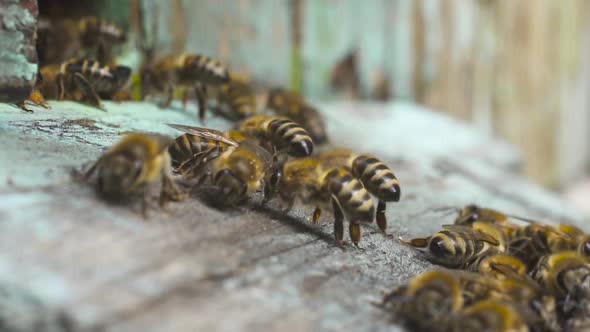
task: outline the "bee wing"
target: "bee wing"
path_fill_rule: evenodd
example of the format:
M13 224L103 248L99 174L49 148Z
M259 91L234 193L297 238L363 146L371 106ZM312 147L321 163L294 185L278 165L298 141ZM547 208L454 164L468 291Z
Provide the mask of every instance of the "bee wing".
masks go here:
M529 218L521 217L519 216L506 214L508 215L505 216L515 219L528 223L541 223L538 220L534 220Z
M239 147L239 143L231 138L226 136L224 133L218 130L207 128L174 124L166 124L169 126L185 133L203 138L213 140L227 144L235 147Z
M511 267L504 265L492 262L491 264L490 262L490 267L496 271L504 275L509 278L516 280L519 280L524 279L522 275L513 270Z
M490 235L479 231L477 231L468 226L458 225L443 225L442 227L447 230L457 232L464 233L468 233L474 235L478 240L482 241L487 242L494 245L499 245L499 243L497 239Z

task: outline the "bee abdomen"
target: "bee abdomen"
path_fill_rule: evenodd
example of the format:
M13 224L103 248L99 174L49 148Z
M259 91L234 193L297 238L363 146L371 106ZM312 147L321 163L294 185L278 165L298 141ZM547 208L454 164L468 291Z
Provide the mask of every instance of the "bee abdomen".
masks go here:
M221 146L219 142L210 140L206 140L197 136L185 134L176 138L174 144L170 145L169 152L172 162L172 166L176 168L188 161L198 154Z
M231 111L241 118L245 118L252 115L256 113L256 104L255 97L253 93L250 88L244 85L239 85L230 83L227 87L224 92L224 99L226 99L231 108Z
M327 185L329 192L335 196L341 207L351 220L371 223L374 216L374 203L370 195L359 181L353 177L350 173L342 169L332 169L326 176Z
M386 201L399 201L401 192L398 180L390 169L382 162L376 158L364 155L362 155L353 160L352 171L361 180L368 190L380 199Z
M477 255L485 250L483 242L473 240L466 234L447 230L443 230L431 237L428 246L428 252L431 260L436 263L449 267L456 267L463 266L471 261Z
M184 62L185 66L195 70L196 79L208 84L221 84L228 83L230 79L229 73L225 67L219 62L201 54L194 54L185 57Z
M92 44L99 40L98 36L105 38L112 41L120 42L124 42L126 39L126 33L121 27L114 23L103 20L96 17L84 17L79 21L80 31L82 34L82 41L86 44Z
M286 148L289 154L296 157L302 157L309 156L313 151L313 142L307 131L294 122L286 118L272 119L268 125L269 133L273 142L280 149L284 149Z

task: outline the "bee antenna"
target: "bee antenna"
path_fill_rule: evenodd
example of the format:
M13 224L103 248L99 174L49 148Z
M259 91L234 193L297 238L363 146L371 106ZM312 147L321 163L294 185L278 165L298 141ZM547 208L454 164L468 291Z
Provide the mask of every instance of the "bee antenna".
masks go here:
M530 223L539 223L539 221L538 220L534 220L529 218L522 217L514 215L507 214L506 216L525 222Z

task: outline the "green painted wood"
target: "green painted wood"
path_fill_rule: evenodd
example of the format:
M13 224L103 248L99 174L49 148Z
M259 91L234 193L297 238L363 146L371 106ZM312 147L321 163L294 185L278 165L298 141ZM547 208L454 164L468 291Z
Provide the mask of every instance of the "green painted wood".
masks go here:
M149 34L154 21L157 26L154 42L161 53L172 52L196 52L211 56L219 59L235 70L253 74L258 78L271 83L289 84L291 77L291 50L288 2L269 0L233 0L175 1L165 2L153 0L143 0L142 4L146 15L146 26ZM180 36L172 37L171 31L177 31Z

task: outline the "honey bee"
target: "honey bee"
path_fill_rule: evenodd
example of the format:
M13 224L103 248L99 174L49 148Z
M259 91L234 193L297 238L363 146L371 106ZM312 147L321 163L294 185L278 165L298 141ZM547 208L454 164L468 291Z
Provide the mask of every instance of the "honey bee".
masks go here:
M81 92L84 99L89 101L92 105L100 109L105 110L101 103L101 98L108 99L112 98L127 82L131 73L131 68L124 66L116 66L112 68L108 66L101 66L99 62L81 59L73 59L60 65L59 70L57 74L49 72L58 68L54 66L42 69L42 73L46 73L49 77L55 77L57 100L63 100L67 98L74 98L76 92Z
M330 151L321 153L316 156L323 164L340 167L344 167L352 173L364 186L368 191L378 199L376 215L376 222L381 231L386 235L387 223L385 215L386 202L397 202L400 200L401 192L398 180L391 170L382 162L373 156L363 154L359 155L347 149L336 149Z
M574 251L566 251L544 256L539 261L536 267L532 273L532 277L544 288L548 290L560 300L564 301L564 311L567 312L574 306L576 301L587 298L590 294L590 265L585 257Z
M101 63L108 64L113 61L113 56L110 51L112 46L119 45L127 41L127 36L125 30L115 23L104 20L94 16L81 17L78 22L79 39L82 47L87 50L96 50L95 52L97 61ZM84 56L89 57L93 55L92 51L90 54Z
M274 192L278 194L281 201L288 206L285 211L289 211L296 202L307 204L315 204L316 208L313 215L313 222L317 223L321 214L322 209L332 209L334 216L334 233L338 246L343 248L343 223L345 215L349 221L349 233L353 245L357 248L361 237L360 223L371 223L374 217L374 203L370 195L363 186L349 171L342 167L332 167L322 164L318 159L311 157L290 160L284 163L281 172L282 176L277 179Z
M358 60L360 52L359 49L352 49L339 61L333 67L330 77L330 85L333 91L341 92L345 92L348 96L354 100L358 100L361 96L360 87L360 78L358 64Z
M84 179L88 180L93 174L97 173L96 189L101 196L109 201L116 202L121 202L136 194L143 194L142 211L146 216L149 190L151 186L160 185L159 202L161 206L168 201L180 200L182 196L171 177L170 157L167 148L172 139L159 135L134 133L124 136L121 141L116 144L101 156L88 170L84 175Z
M242 120L256 114L258 110L257 107L257 95L253 88L245 78L231 74L231 80L227 83L213 89L212 94L217 102L215 108L215 112L233 121Z
M37 33L37 50L40 66L55 64L59 64L69 59L79 57L97 59L100 63L109 64L113 61L113 56L111 52L111 48L126 42L126 33L121 27L114 23L95 17L83 17L79 19L72 19L50 20L46 18L40 18L38 22Z
M576 233L579 231L572 226L564 225L554 226L536 223L532 223L525 226L518 228L514 234L509 246L509 251L514 255L526 262L529 269L535 267L540 259L544 256L562 251L581 250L585 243L583 233Z
M150 87L167 94L167 98L162 107L169 107L172 101L175 88L179 86L187 88L194 87L195 93L197 98L200 121L204 123L207 105L207 86L212 84L212 86L225 84L229 82L230 78L228 70L217 61L203 55L197 54L185 54L178 56L172 55L166 56L145 67L141 73L142 91L147 91Z
M247 137L253 142L257 139L259 144L273 154L284 151L290 155L296 157L310 155L313 150L313 142L305 130L298 125L285 118L262 116L255 116L247 119L239 123L234 130L227 135L221 132L211 129L172 124L168 125L185 133L177 138L169 150L172 157L172 163L175 168L180 168L196 156L201 155L212 149L224 150L231 146L236 147ZM229 138L225 136L234 136Z
M438 270L434 270L425 272L411 279L408 284L397 288L385 295L383 300L380 306L402 319L406 320L406 323L417 330L442 330L442 326L448 326L453 317L459 314L464 306L463 291L459 277L454 271Z
M284 151L291 156L296 157L304 157L312 154L314 146L314 142L306 130L298 124L284 117L275 117L263 115L258 115L247 118L236 125L235 129L240 132L248 136L259 138L264 146L267 142L271 145L270 150L275 149L279 151Z
M426 248L426 257L434 263L452 268L467 268L474 264L488 253L505 252L507 248L507 241L505 233L493 224L482 222L474 222L471 227L459 225L445 225L441 231L427 238L416 238L409 241L400 240L404 243L416 248Z
M502 332L526 332L530 331L527 317L525 309L512 302L489 299L475 303L463 309L459 315L451 321L451 327L448 331L479 331Z
M198 184L210 184L220 189L223 195L224 204L235 205L247 202L255 192L264 191L266 199L272 185L271 181L276 181L277 174L272 154L266 149L259 145L257 140L247 136L237 131L232 131L225 133L211 129L178 125L169 125L174 128L184 132L169 149L175 167L182 168L183 164L189 164L193 177L197 179Z
M295 93L279 88L269 90L267 103L266 107L281 116L285 116L298 123L309 132L314 141L318 144L323 143L327 141L327 136L325 124L323 118L316 108L312 106L299 95Z

